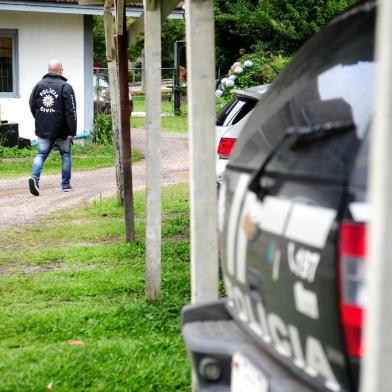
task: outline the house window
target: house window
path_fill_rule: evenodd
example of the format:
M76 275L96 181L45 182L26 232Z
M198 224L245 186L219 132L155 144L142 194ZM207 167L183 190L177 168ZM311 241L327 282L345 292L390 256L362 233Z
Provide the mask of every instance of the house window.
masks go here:
M18 58L17 47L17 30L4 30L0 29L0 97L10 97L18 95L18 71L17 73L18 66L17 62Z

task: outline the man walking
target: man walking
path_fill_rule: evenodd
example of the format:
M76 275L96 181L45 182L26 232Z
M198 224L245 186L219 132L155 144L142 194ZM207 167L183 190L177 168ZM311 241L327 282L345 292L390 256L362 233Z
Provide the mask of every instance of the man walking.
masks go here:
M29 103L32 114L35 119L35 132L38 138L38 152L33 161L32 175L29 179L29 188L31 193L37 197L39 194L39 182L44 162L55 144L60 152L62 163L62 176L61 187L64 192L72 190L71 181L71 148L72 140L76 133L77 125L76 103L75 96L72 86L67 83L67 79L62 76L63 72L62 64L56 60L51 60L48 66L48 72L43 78L34 88L31 94Z

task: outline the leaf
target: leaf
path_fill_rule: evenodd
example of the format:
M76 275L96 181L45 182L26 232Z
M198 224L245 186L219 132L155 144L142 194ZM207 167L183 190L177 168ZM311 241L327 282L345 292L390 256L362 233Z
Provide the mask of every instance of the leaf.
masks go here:
M79 346L85 344L80 340L70 340L72 341L68 341L68 345L71 346Z

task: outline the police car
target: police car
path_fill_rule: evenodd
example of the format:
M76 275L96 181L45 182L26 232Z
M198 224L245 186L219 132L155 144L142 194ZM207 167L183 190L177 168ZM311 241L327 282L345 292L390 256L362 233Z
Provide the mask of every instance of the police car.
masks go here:
M288 391L358 391L359 365L363 355L362 334L362 318L366 302L364 283L366 264L366 227L369 217L367 197L367 170L375 68L373 55L376 7L372 1L360 5L337 17L303 47L283 73L277 78L251 115L229 161L219 195L219 221L221 264L227 297L217 302L190 305L183 309L183 335L201 391L261 392Z

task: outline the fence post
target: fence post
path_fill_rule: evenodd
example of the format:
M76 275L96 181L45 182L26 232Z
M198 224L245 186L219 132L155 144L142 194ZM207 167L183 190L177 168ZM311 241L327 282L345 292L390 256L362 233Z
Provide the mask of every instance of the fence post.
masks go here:
M380 0L378 4L376 38L376 59L378 63L376 77L375 107L376 111L373 123L371 148L370 169L370 198L372 209L370 227L370 233L369 260L367 265L368 293L367 308L365 314L365 335L364 339L365 355L362 362L361 387L361 392L387 392L391 390L392 380L391 364L392 360L392 287L391 283L392 275L392 254L391 250L392 226L392 167L390 163L392 152L392 48L391 38L392 34L392 2L388 0Z
M213 0L186 0L186 38L188 73L188 95L190 143L191 199L191 280L192 302L218 299L218 266L217 235L217 196L215 158L214 152L215 138L215 48L214 31Z
M174 65L173 94L174 110L174 114L176 115L180 115L181 113L181 92L177 89L180 85L180 79L179 75L180 71L180 54L181 46L183 43L183 41L176 41L174 44Z
M161 134L160 130L161 126L161 7L160 0L153 2L150 0L144 0L145 36L145 78L146 106L147 147L146 166L146 258L145 272L146 284L146 295L148 299L156 299L160 297L161 242L161 174L160 170L161 158Z
M145 49L142 49L141 54L141 87L144 92L145 90L145 65L146 67L145 60Z
M128 36L127 31L123 28L120 35L121 27L126 26L125 3L121 0L117 0L117 10L116 14L123 21L116 20L117 28L117 44L119 75L120 112L121 138L121 153L123 174L124 196L125 224L125 228L126 242L133 242L135 238L134 210L133 203L132 165L131 164L131 145L130 122L130 107L129 96L128 73L128 61L127 57L128 43Z
M113 36L113 19L111 11L113 0L105 0L104 13L105 38L106 44L106 56L108 64L108 73L110 96L111 113L113 137L114 141L115 157L116 184L117 186L117 198L123 206L124 201L124 188L120 138L120 121L119 106L120 100L118 84L118 68L115 53L115 48ZM97 102L99 106L99 99ZM98 72L98 77L100 76Z

